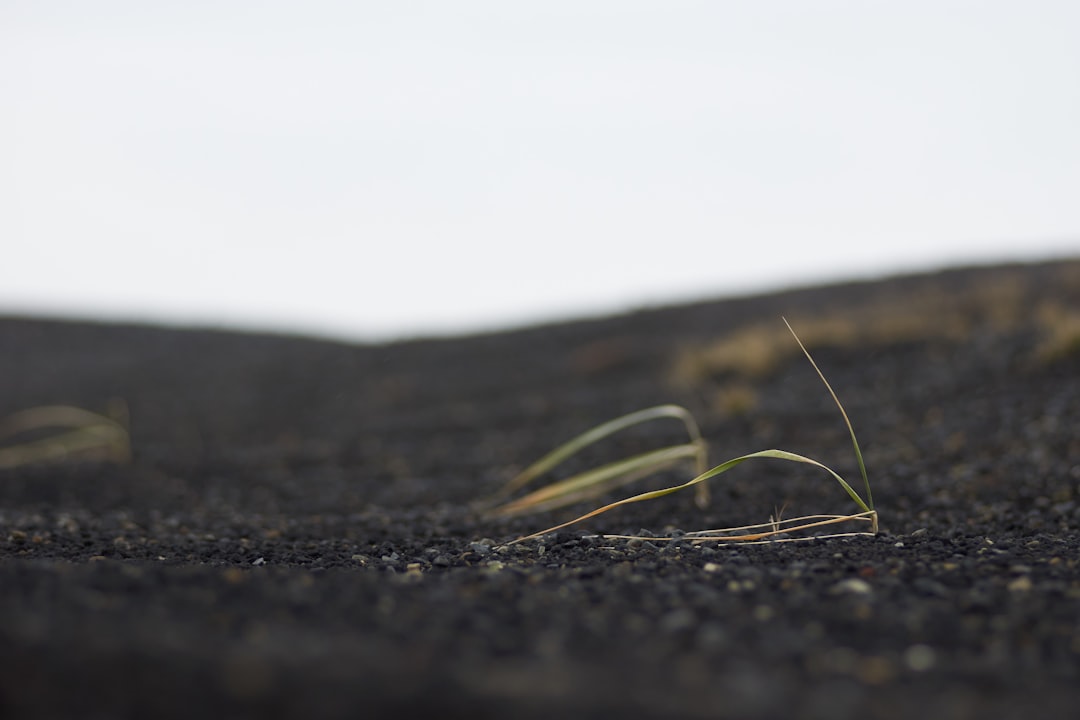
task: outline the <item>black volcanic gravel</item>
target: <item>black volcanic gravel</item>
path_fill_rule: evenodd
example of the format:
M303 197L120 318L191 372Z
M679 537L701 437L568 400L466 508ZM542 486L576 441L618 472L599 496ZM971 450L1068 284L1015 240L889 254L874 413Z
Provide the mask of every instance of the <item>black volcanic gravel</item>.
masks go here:
M978 269L782 293L483 336L371 346L205 331L0 319L0 414L54 402L99 409L121 397L130 409L134 460L128 465L81 462L0 469L0 717L362 717L1073 718L1080 706L1080 349L1036 362L1048 304L1080 314L1080 262ZM677 352L751 323L778 322L781 314L839 318L886 298L890 307L968 307L972 292L1001 285L1021 323L975 307L966 337L834 345L814 352L857 426L883 527L879 536L723 547L597 537L596 531L664 536L690 529L759 522L786 502L789 514L849 510L844 492L800 465L749 463L714 483L713 506L701 512L686 495L628 507L537 541L505 547L504 542L567 517L555 514L496 522L477 516L470 504L560 441L615 415L662 402L678 401L699 412L716 461L772 446L810 455L856 477L846 430L813 372L796 356L753 384L754 405L738 416L710 406L708 390L671 381ZM596 451L595 459L672 440L678 428L659 423Z

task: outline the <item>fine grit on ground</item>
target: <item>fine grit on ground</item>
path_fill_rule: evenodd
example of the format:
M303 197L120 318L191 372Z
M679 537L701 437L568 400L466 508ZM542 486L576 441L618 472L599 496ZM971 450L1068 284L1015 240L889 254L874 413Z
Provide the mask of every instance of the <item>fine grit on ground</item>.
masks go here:
M107 417L98 428L48 428L19 415L0 440L0 714L4 717L279 717L966 718L1075 717L1080 698L1080 262L1064 262L975 269L779 293L473 337L372 346L207 331L0 319L0 417L35 408L77 408ZM477 507L524 467L564 441L608 419L654 405L677 403L694 412L714 461L776 447L822 460L849 480L858 477L849 437L835 406L781 322L790 320L842 400L858 433L881 521L877 536L759 544L693 544L682 533L819 513L851 512L847 495L816 468L781 462L749 463L711 481L711 503L699 509L691 492L626 506L534 541L505 543L584 512L597 503L495 519ZM567 463L567 473L684 440L685 430L676 422L647 424L609 438ZM693 476L689 462L611 495L667 486Z

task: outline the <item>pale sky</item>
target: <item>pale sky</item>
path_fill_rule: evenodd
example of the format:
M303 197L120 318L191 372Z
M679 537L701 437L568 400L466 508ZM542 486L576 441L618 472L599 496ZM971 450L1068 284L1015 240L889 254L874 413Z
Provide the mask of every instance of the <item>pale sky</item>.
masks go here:
M0 314L36 314L267 329L365 340L471 331L963 263L1080 255L1080 3L1073 1L889 1L859 0L439 2L0 0Z

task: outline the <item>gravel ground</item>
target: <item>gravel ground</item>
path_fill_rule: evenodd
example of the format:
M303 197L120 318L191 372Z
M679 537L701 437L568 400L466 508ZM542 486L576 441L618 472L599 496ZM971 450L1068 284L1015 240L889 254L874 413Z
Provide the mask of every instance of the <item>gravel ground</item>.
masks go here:
M68 404L101 411L121 398L130 416L132 460L121 464L82 458L0 467L0 717L396 717L411 712L443 717L993 718L1076 717L1080 693L1080 261L975 269L787 292L481 336L363 346L289 337L0 318L0 415L39 405ZM764 521L781 506L787 516L852 509L844 491L809 468L771 461L745 465L713 482L713 504L701 511L687 494L629 506L537 541L505 546L512 539L573 516L564 512L495 521L476 513L474 504L557 443L613 416L665 401L683 403L698 415L715 461L772 446L810 455L856 478L849 440L838 413L804 359L777 344L744 354L780 324L781 313L793 320L848 410L862 443L882 524L878 536L714 547L664 540L614 540L598 532L676 538L680 531ZM680 428L658 422L595 449L577 467L671 442ZM669 485L688 476L678 468L652 482Z

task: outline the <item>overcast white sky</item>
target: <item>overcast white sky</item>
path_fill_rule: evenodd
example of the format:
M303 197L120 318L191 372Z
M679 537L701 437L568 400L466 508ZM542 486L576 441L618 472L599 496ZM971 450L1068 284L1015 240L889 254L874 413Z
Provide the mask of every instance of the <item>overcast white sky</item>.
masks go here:
M0 314L44 314L254 327L368 339L493 328L671 302L951 264L1080 254L1080 2L857 0L441 2L1 0L0 28Z

